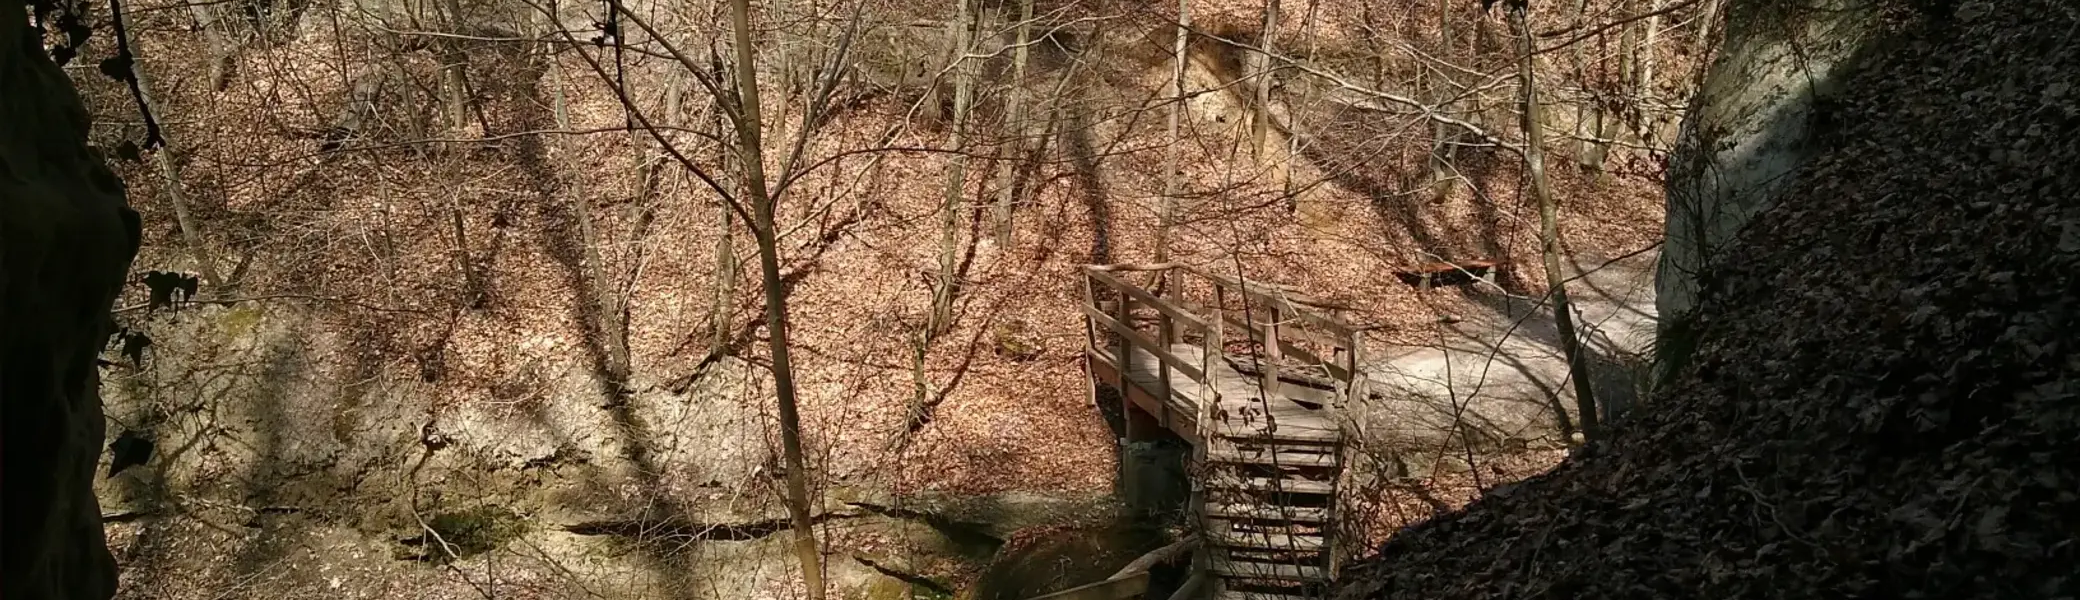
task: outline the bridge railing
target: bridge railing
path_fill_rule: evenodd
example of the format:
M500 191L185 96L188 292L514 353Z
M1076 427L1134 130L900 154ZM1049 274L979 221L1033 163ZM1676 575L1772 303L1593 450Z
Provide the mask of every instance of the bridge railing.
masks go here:
M1099 365L1109 366L1125 405L1149 407L1163 427L1194 439L1191 465L1207 465L1211 431L1201 431L1216 421L1212 411L1220 404L1220 390L1208 375L1226 367L1258 380L1257 398L1284 398L1317 408L1341 429L1350 426L1343 414L1352 401L1367 394L1360 368L1364 355L1363 330L1341 318L1349 307L1300 292L1288 286L1242 278L1179 263L1086 265L1082 311L1087 318L1087 351L1094 382L1099 381ZM1198 387L1197 402L1185 415L1172 415L1173 382ZM1208 525L1209 489L1195 481L1191 501L1203 531ZM1138 352L1154 356L1155 378L1127 382ZM1330 545L1323 565L1332 578L1346 549ZM1150 425L1129 412L1126 427L1129 440ZM1342 477L1343 444L1334 449L1337 480ZM1326 515L1340 512L1334 482Z
M1347 306L1299 292L1289 286L1245 279L1179 263L1129 263L1086 266L1083 311L1089 319L1087 337L1092 349L1115 360L1129 360L1136 348L1156 356L1161 373L1157 380L1167 387L1173 370L1202 385L1210 360L1232 354L1256 359L1238 366L1257 375L1266 390L1277 390L1299 401L1315 401L1339 410L1364 393L1363 378L1355 376L1363 359L1363 330L1338 316ZM1194 341L1203 349L1197 361L1175 355L1173 346ZM1134 276L1147 279L1146 283L1133 281Z

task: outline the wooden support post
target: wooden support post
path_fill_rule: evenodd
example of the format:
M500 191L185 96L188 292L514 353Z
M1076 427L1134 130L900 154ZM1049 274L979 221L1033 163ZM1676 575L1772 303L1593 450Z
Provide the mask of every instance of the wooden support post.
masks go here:
M1131 313L1134 301L1132 297L1124 293L1119 293L1117 303L1114 307L1114 318L1120 326L1131 330L1133 323ZM1122 374L1131 371L1130 366L1133 362L1132 343L1122 334L1117 342L1115 359L1118 361Z
M1135 360L1134 343L1125 333L1133 330L1132 311L1135 299L1121 290L1115 308L1114 319L1120 329L1115 357L1121 379L1119 399L1122 421L1122 434L1118 457L1121 489L1129 507L1141 506L1142 494L1136 456L1132 444L1144 440L1145 419L1133 399L1135 385L1126 374L1133 372Z
M1263 329L1264 333L1262 342L1263 350L1260 357L1259 366L1265 401L1269 401L1279 389L1278 363L1282 357L1279 334L1281 313L1274 308L1272 312L1273 320L1267 321Z
M1168 408L1170 400L1173 396L1170 367L1167 362L1158 360L1158 381L1160 382L1157 422L1166 429L1171 425L1170 412ZM1174 323L1167 311L1158 310L1158 325L1157 340L1159 352L1168 352L1174 342ZM1166 281L1170 270L1158 271L1155 290L1159 294L1167 288ZM1158 300L1162 301L1162 297L1158 295Z
M1357 437L1356 421L1348 417L1348 407L1367 401L1369 393L1366 376L1362 370L1364 351L1364 337L1362 332L1353 329L1345 341L1348 345L1345 366L1348 380L1345 384L1345 396L1336 399L1330 417L1337 426L1342 436L1335 449L1337 471L1331 481L1336 491L1330 503L1330 523L1335 524L1339 506L1342 501L1341 489L1343 480L1347 473L1343 467L1348 457L1348 440ZM1327 548L1325 569L1332 580L1339 576L1344 557L1344 540L1332 537Z
M1095 368L1096 353L1100 346L1097 342L1097 322L1086 315L1086 343L1085 362L1087 378L1087 407L1098 408L1097 374ZM1095 309L1098 307L1092 283L1092 278L1087 272L1083 278L1085 304Z

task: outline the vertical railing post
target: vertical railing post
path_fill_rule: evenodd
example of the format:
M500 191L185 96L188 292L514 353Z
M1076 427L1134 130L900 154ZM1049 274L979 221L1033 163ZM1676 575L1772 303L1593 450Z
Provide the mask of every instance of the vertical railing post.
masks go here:
M1215 421L1220 398L1215 382L1217 361L1223 359L1221 342L1224 327L1220 312L1224 299L1219 286L1214 285L1214 302L1208 314L1197 315L1204 321L1206 329L1202 330L1200 392L1196 408L1194 426L1197 442L1193 447L1192 468L1187 471L1197 473L1191 482L1193 510L1201 533L1205 559L1194 561L1199 568L1207 568L1222 552L1215 543L1207 514L1210 502L1205 474L1209 471L1207 456L1216 437ZM1218 594L1221 590L1220 580L1216 578L1208 582L1212 587L1207 595Z
M1097 322L1086 313L1085 317L1086 346L1084 356L1087 378L1088 406L1094 409L1098 407L1097 378L1094 361L1098 359L1096 355L1100 346L1097 342ZM1090 273L1087 269L1083 274L1084 304L1097 312L1098 305Z
M1120 482L1129 506L1140 507L1142 500L1141 488L1136 465L1138 461L1132 444L1141 441L1144 436L1135 413L1139 411L1132 399L1134 389L1139 386L1129 381L1128 374L1132 372L1136 360L1131 340L1122 333L1133 330L1132 317L1133 298L1123 290L1118 290L1118 303L1115 307L1114 318L1121 330L1118 336L1116 358L1118 370L1121 374L1120 403L1122 422L1122 438L1119 445Z
M1171 374L1171 369L1168 362L1158 359L1158 378L1160 382L1160 396L1158 418L1163 427L1168 428L1172 425L1169 404L1173 396ZM1168 353L1174 341L1173 330L1173 321L1168 312L1157 308L1158 325L1157 340L1159 348L1153 350L1160 353ZM1159 302L1167 300L1161 294L1169 289L1167 280L1170 270L1157 271L1155 283L1153 290Z
M1335 451L1337 471L1332 481L1333 494L1329 509L1331 533L1340 533L1343 526L1339 513L1343 499L1341 488L1348 471L1344 467L1347 459L1349 440L1360 438L1356 420L1349 417L1349 406L1361 406L1368 396L1367 379L1360 370L1364 353L1363 333L1353 327L1342 342L1348 345L1343 366L1348 380L1344 384L1345 394L1334 400L1335 404L1329 417L1339 430L1339 438ZM1327 546L1327 572L1332 581L1339 576L1347 541L1336 535Z
M1278 391L1280 386L1278 363L1282 356L1279 333L1281 323L1287 315L1274 304L1269 310L1271 318L1263 325L1262 345L1263 349L1258 361L1262 385L1263 400L1269 402ZM1268 421L1270 413L1267 406L1265 417ZM1272 429L1276 429L1276 424L1269 424Z

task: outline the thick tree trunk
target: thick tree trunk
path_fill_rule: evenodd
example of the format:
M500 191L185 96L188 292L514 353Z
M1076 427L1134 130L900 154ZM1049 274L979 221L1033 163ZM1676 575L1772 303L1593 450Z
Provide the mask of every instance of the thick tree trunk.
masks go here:
M1522 96L1522 126L1525 132L1525 160L1540 207L1543 262L1562 350L1570 366L1570 377L1573 381L1582 433L1586 439L1600 435L1599 417L1588 365L1575 330L1561 262L1561 251L1557 230L1557 203L1550 188L1544 164L1542 109L1538 99L1533 66L1535 47L1532 40L1527 16L1519 9L1511 9L1520 44L1519 79Z
M734 35L735 69L739 114L735 124L742 164L744 188L752 204L754 222L752 228L759 255L770 360L776 392L786 473L787 505L795 538L794 550L799 561L809 600L823 600L826 594L820 549L816 540L808 490L808 470L803 447L801 422L789 344L788 311L780 272L775 221L776 206L765 181L760 109L752 31L749 21L749 0L730 0L730 19Z

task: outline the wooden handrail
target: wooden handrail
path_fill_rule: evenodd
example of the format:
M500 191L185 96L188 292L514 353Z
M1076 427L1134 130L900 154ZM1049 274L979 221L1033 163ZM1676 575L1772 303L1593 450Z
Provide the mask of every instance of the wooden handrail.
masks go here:
M1352 327L1338 318L1302 308L1300 303L1291 298L1292 294L1284 293L1276 294L1262 291L1261 286L1254 287L1233 278L1195 268L1184 267L1189 271L1213 281L1219 285L1239 291L1249 298L1269 303L1278 313L1294 315L1316 326L1322 327L1340 338L1349 338L1353 332Z
M1121 272L1144 271L1157 271L1181 268L1186 266L1173 262L1163 263L1121 263L1097 265L1084 265L1083 268L1088 272Z
M1295 291L1294 286L1256 281L1232 277L1196 267L1184 266L1183 269L1229 287L1239 289L1250 294L1268 297L1292 304L1334 310L1351 310L1351 306ZM1277 294L1265 293L1263 289L1277 290Z
M1207 320L1201 316L1179 308L1174 301L1163 299L1137 286L1132 285L1106 272L1092 271L1087 274L1092 278L1115 290L1133 297L1143 303L1155 308L1174 319L1182 321L1192 330L1204 330L1207 326Z
M1095 306L1083 305L1081 307L1086 316L1129 341L1129 345L1141 347L1147 350L1161 362L1178 371L1193 381L1203 381L1205 376L1203 371L1170 353L1167 348L1157 348L1154 341L1107 315ZM1132 361L1131 356L1120 356L1116 357L1121 363L1123 369Z

